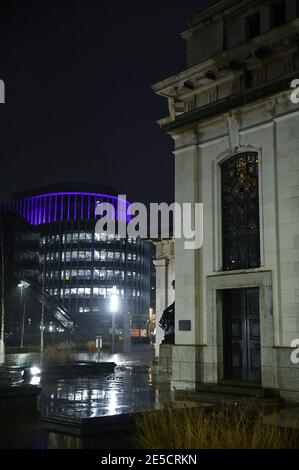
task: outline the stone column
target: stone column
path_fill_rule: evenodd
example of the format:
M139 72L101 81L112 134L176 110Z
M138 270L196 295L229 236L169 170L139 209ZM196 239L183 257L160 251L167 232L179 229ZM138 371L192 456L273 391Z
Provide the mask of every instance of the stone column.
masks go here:
M175 343L172 354L172 378L171 385L173 389L195 389L197 384L200 380L200 295L200 249L186 249L184 239L176 238L175 243L175 276L176 280L175 299ZM182 134L174 136L176 142L175 157L175 201L180 204L187 203L197 203L202 202L199 187L200 172L197 139L196 131L190 130Z
M167 239L154 240L156 247L156 259L154 262L156 269L156 357L159 357L159 347L164 337L164 333L158 324L163 312L174 300L175 292L172 286L172 282L175 278L174 265L175 265L174 248L174 240L171 238Z
M162 341L164 337L164 332L159 326L159 321L161 317L163 312L167 306L168 300L168 260L164 258L162 259L155 259L154 263L156 270L156 332L155 353L156 357L159 357L159 348Z

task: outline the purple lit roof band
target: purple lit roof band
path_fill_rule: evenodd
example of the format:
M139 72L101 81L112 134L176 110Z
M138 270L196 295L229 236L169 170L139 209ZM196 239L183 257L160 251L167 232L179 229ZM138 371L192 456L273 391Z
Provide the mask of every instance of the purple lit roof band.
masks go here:
M86 196L88 197L88 219L90 219L90 195Z
M77 195L74 195L74 218L76 221L77 215Z
M81 195L81 212L80 217L81 215L81 221L84 217L84 211L83 213L84 206L83 208L84 197L85 196Z
M39 223L43 223L43 225L46 221L46 206L45 201L46 203L46 198L43 199L39 198L41 199L37 200L38 204L38 217Z
M51 220L51 216L52 202L52 196L50 196L49 200L49 204L48 219L48 224Z
M60 219L62 222L63 218L63 214L64 200L64 196L62 193L61 198L61 210Z
M67 199L68 202L67 205L68 203L67 208L67 220L70 220L70 194L68 194L68 198Z
M54 220L57 220L57 201L58 197L59 196L55 195L55 199L54 214Z
M37 199L33 199L34 211L34 223L35 225L38 224L38 218L37 220L38 210L38 206L37 208L38 201Z
M58 221L57 212L59 204L58 199L59 195L61 197L60 206L60 220L68 219L69 221L71 217L71 204L73 201L74 205L73 216L75 220L78 218L84 219L84 202L86 202L85 197L87 198L87 207L88 211L87 218L90 219L91 215L96 218L95 209L93 215L91 212L91 198L94 198L94 207L96 208L97 201L106 202L112 202L116 212L117 206L116 201L119 201L120 209L119 213L115 213L118 220L129 220L130 218L126 213L126 206L130 206L129 202L117 197L101 193L77 192L59 192L55 193L44 194L18 200L11 201L11 210L19 213L25 220L32 225L37 225ZM78 213L76 204L78 199L77 196L81 196L81 210L79 215ZM66 218L64 213L65 200L65 196L67 196L67 211ZM53 196L56 199L53 201Z

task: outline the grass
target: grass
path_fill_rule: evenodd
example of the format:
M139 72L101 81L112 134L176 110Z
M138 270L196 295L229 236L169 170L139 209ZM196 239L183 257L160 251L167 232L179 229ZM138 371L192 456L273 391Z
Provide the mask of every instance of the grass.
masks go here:
M93 353L97 352L96 341L90 340L86 342L86 350L91 353Z
M76 351L74 342L69 341L65 341L46 347L44 353L44 358L45 362L49 363L58 364L64 364L75 360L75 355Z
M40 345L36 346L24 346L23 348L19 347L6 347L6 354L15 354L34 353L39 353L40 351Z
M271 449L294 448L299 446L298 431L282 428L277 425L277 415L273 413L269 424L264 424L262 414L257 415L248 410L217 409L208 413L201 408L185 408L176 410L170 409L144 413L136 418L137 432L135 443L139 448L154 449Z

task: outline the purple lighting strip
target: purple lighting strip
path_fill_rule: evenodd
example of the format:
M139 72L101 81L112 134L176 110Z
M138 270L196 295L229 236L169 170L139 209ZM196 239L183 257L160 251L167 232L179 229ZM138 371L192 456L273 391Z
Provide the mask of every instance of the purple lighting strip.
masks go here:
M36 225L56 222L58 221L69 220L95 219L96 215L95 211L97 202L107 202L113 205L117 220L127 221L131 219L127 214L127 207L130 205L129 202L115 196L100 193L82 192L56 192L34 196L18 200L13 200L10 206L11 210L18 213L31 225ZM117 207L119 203L119 213L117 213ZM81 202L81 211L79 209Z
M64 197L65 196L61 195L61 209L60 220L63 220L63 211L64 201Z

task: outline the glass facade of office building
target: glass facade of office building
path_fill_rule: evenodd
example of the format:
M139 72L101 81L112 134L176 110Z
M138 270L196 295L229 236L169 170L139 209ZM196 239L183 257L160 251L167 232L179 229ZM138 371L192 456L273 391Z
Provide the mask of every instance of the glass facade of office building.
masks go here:
M112 234L102 233L98 234L95 229L97 217L95 211L97 203L108 202L114 207L116 221L127 221L126 211L128 203L118 197L111 189L97 186L75 185L55 186L48 187L14 195L8 210L19 213L29 224L36 226L40 237L39 248L39 284L64 307L87 336L96 328L96 332L104 334L105 327L108 331L111 321L111 295L117 296L118 314L129 314L131 321L131 331L143 335L147 327L150 302L152 262L152 244L141 239L128 237L124 239Z

